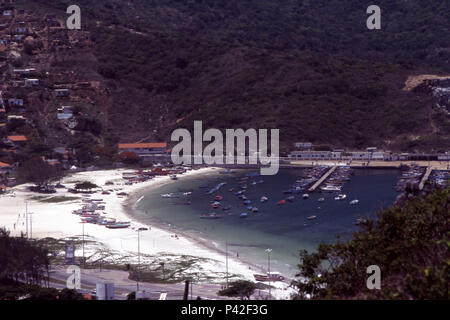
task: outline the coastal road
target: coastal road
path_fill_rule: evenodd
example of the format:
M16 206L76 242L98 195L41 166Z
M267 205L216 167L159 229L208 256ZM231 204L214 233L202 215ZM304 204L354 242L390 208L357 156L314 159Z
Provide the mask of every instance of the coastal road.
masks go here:
M102 271L89 269L81 269L81 288L80 292L87 293L94 293L97 283L105 282L114 282L115 292L115 299L123 301L130 292L136 291L136 282L128 279L128 273L123 271L113 270L106 270ZM150 292L151 300L158 300L162 292L167 294L166 300L179 300L183 299L184 289L184 283L167 284L161 283L150 283L140 282L139 286L141 291ZM210 284L194 284L192 286L192 294L190 287L189 299L195 299L199 296L203 299L210 299L214 300L219 299L223 300L225 297L218 296L217 292L222 289L220 285ZM58 289L62 289L66 288L66 282L70 275L67 273L65 268L58 267L50 271L50 286Z

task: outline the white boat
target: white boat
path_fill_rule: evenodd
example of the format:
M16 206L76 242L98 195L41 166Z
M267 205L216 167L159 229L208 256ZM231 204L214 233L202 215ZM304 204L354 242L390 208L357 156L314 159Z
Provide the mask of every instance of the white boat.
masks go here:
M304 194L302 195L303 199L309 199L309 194Z
M347 196L344 194L339 194L338 196L333 199L340 201L338 200L342 200L346 199Z
M341 187L332 185L327 185L323 187L320 187L321 190L325 192L332 192L341 191Z
M260 200L261 203L267 202L268 200L269 199L265 196L262 196Z
M355 199L355 200L350 201L350 205L354 205L359 203L359 200Z

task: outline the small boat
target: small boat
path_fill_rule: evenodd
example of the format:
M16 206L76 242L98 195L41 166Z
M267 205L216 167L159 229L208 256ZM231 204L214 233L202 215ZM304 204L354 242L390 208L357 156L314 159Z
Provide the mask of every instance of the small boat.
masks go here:
M309 199L309 194L304 194L302 195L303 199Z
M193 193L190 191L188 192L184 192L183 195L186 196L190 195Z
M355 200L350 201L350 205L355 205L359 203L359 200L355 199Z
M228 169L224 171L221 171L218 173L223 174L230 174L233 172L229 169Z
M231 206L227 206L223 208L221 209L225 211L231 210Z
M346 195L344 194L339 194L338 196L333 199L340 201L341 200L342 200L346 199Z
M317 219L317 216L315 215L314 215L307 217L308 220L312 220Z
M250 211L254 210L253 209L253 206L249 206L246 208Z
M170 178L172 180L178 180L178 177L175 175L171 175Z
M211 205L213 207L211 208L217 209L215 208L219 208L220 204L221 203L215 202Z
M126 228L130 227L130 222L117 222L112 224L106 225L107 228L112 229L119 229Z
M227 191L232 192L234 191L234 188L231 188Z
M261 203L267 202L268 200L269 199L265 196L262 196L260 200Z
M259 209L256 207L254 207L250 210L254 213L259 212Z
M223 197L219 195L216 195L215 199L216 201L220 201L223 200Z
M241 213L240 215L240 218L247 218L248 216L248 214L244 212L245 213Z
M291 201L289 202L294 202L295 198L294 196L290 196L285 200Z
M324 202L325 200L325 198L321 197L323 198L319 198L318 201L320 202Z
M247 205L251 203L251 200L245 200L244 203L245 204Z
M210 214L205 214L200 216L201 219L216 219L221 218L215 213L208 213Z
M285 204L286 201L284 200L280 200L282 201L277 202L277 205L280 205Z

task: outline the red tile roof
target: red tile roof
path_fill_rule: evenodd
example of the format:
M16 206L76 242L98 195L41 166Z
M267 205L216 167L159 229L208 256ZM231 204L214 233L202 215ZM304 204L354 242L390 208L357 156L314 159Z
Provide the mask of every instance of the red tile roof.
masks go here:
M12 166L6 163L0 162L0 167L3 168L11 167Z
M167 143L127 143L123 144L119 144L119 149L128 149L147 148L165 148L167 147Z
M21 142L28 141L28 140L25 136L21 135L23 136L8 136L8 139L14 142Z

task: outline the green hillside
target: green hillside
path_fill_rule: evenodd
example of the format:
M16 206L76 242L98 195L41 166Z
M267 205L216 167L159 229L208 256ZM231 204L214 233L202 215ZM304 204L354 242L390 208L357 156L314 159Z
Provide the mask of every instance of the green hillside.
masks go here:
M223 128L237 127L280 128L283 145L302 140L342 147L360 148L371 145L382 145L394 150L443 149L450 147L450 126L448 118L435 108L433 97L428 92L412 92L402 90L408 76L422 74L449 75L450 71L449 1L378 1L382 11L382 29L373 31L366 29L368 1L301 0L263 1L258 0L204 1L171 0L97 1L79 0L83 18L83 28L89 29L95 44L95 55L98 60L97 71L110 83L113 102L108 107L108 129L119 139L167 139L175 127L191 127L193 120L203 120L205 126ZM58 12L62 18L70 1L56 0L21 0L23 4L44 12Z

